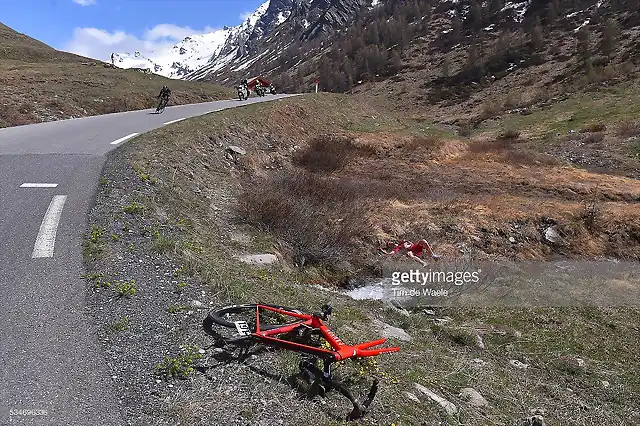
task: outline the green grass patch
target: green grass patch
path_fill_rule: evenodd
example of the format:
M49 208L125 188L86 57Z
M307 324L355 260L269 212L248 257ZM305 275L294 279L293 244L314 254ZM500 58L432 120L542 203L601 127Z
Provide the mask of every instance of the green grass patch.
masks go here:
M105 228L93 224L89 234L83 245L83 254L85 258L89 258L94 260L102 255L105 249L105 245L102 240L102 238L105 232Z
M114 289L116 293L117 293L119 297L131 297L136 294L135 280L132 279L127 281L114 281Z
M121 332L129 330L130 326L129 325L129 318L126 316L121 319L120 320L115 322L108 327L112 331L117 331Z
M194 371L193 366L194 362L202 358L202 354L200 354L197 346L187 346L189 345L183 347L180 354L175 357L166 357L164 361L160 363L155 367L158 374L168 379L173 378L185 378Z
M131 201L128 205L122 207L122 209L125 213L132 214L141 214L145 207L143 204L140 204L135 201Z
M175 244L171 238L167 236L156 230L154 231L154 235L152 243L152 247L153 251L160 253L164 253L169 251L175 248Z

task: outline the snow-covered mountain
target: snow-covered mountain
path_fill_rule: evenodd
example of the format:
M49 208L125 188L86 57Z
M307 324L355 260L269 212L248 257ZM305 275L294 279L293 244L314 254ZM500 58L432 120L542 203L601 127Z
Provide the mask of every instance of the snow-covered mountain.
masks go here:
M220 64L224 64L226 60L231 59L233 55L229 55L228 45L235 44L242 40L248 39L255 30L259 30L259 23L269 7L270 1L266 1L240 25L233 27L228 27L208 33L200 34L195 34L184 39L170 48L144 55L139 52L127 52L114 54L115 65L122 68L147 68L152 72L166 77L179 79L217 59Z
M261 45L271 37L279 35L288 39L288 46L300 37L311 39L323 33L339 29L348 24L363 7L378 3L381 0L267 0L239 26L228 27L209 33L192 35L168 49L143 55L139 52L116 53L114 57L115 65L122 68L145 68L154 73L171 78L192 80L206 78L222 71L240 73L265 56L276 57L281 51L261 49Z

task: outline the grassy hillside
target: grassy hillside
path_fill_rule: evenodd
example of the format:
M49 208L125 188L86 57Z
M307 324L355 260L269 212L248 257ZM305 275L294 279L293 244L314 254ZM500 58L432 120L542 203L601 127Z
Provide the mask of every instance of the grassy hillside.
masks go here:
M155 75L149 75L133 70L124 70L107 67L101 62L56 50L38 41L19 33L0 23L0 127L4 127L92 115L155 107L155 97L164 84L170 85L173 92L172 104L180 104L218 100L232 97L231 91L212 84L187 82L171 80Z
M364 395L366 379L381 378L381 391L363 425L450 425L542 424L523 421L535 415L545 417L547 425L637 424L640 420L637 403L640 393L637 362L638 341L637 274L613 267L609 275L574 274L561 267L545 280L527 281L533 295L515 308L494 308L480 299L467 299L468 307L399 309L383 302L355 301L337 292L344 276L373 275L381 269L415 267L403 260L387 261L375 252L380 238L427 237L450 267L465 265L473 258L494 261L543 260L591 260L611 257L638 266L640 186L618 162L596 172L581 168L548 149L563 137L503 130L470 137L459 137L449 128L420 117L403 116L345 96L322 94L239 108L181 122L136 138L115 152L106 168L85 251L90 269L89 287L113 366L129 415L153 424L185 424L230 423L240 420L250 424L341 424L349 403L334 392L325 399L305 402L293 379L299 358L291 353L258 351L243 361L222 357L199 326L209 307L232 303L263 301L313 310L328 300L336 307L330 326L350 344L394 331L402 352L377 358L377 364L344 364L335 371ZM630 143L628 132L636 116L630 113L605 122L606 130L592 125L591 116L576 122L581 140L602 136L600 151ZM202 359L189 358L186 366L196 368L186 381L169 379L172 388L160 384L153 393L144 392L166 357L183 360L184 344L203 348ZM241 262L239 255L272 252L280 259L276 265L261 268ZM134 280L138 291L133 297L116 299L106 280ZM422 393L417 383L453 403L458 410L449 413ZM554 222L565 242L553 245L543 238L545 228ZM487 400L476 405L463 396L462 388L472 387ZM108 324L119 324L127 318L127 331L111 333ZM569 308L556 298L562 288L569 288ZM228 152L229 143L246 149L245 156ZM638 163L634 151L615 153ZM578 114L577 102L567 101L566 109ZM515 285L516 274L505 277L507 287ZM154 337L156 344L148 345L144 336Z

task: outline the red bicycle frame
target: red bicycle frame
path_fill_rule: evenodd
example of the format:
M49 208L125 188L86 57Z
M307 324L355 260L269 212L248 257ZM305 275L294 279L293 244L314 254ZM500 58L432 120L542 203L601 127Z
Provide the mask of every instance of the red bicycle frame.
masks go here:
M358 358L374 356L384 353L398 352L400 347L370 349L386 342L386 338L379 339L362 343L352 346L345 343L323 323L322 319L316 315L293 312L269 306L257 304L256 309L256 331L250 334L255 338L283 348L315 355L330 362L334 362L352 358ZM318 330L334 350L325 349L277 338L276 335L288 333L301 327L307 327ZM303 321L268 330L260 330L260 308L302 320Z

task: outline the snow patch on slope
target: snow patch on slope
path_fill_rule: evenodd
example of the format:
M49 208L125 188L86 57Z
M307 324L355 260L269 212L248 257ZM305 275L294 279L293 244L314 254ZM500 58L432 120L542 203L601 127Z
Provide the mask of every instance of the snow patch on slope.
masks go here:
M114 58L115 65L122 68L145 68L151 70L151 72L171 78L183 78L188 74L205 67L210 64L213 71L217 71L237 58L238 52L237 48L227 52L225 48L234 45L233 41L236 39L240 40L242 34L250 34L269 7L270 1L266 1L240 25L233 27L228 27L208 33L195 35L187 37L174 46L158 51L148 52L145 57L138 52L115 53Z

